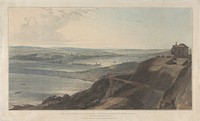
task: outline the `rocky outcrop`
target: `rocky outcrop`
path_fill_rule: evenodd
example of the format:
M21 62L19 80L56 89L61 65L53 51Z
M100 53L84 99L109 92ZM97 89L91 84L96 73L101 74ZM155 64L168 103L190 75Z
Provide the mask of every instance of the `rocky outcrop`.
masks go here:
M35 110L33 109L42 110L54 110L77 109L191 109L192 105L191 80L191 65L190 61L186 58L179 59L176 63L170 63L172 58L153 58L143 62L138 66L135 73L131 74L117 75L104 75L98 78L98 80L87 90L82 91L75 94L71 96L67 95L60 97L54 96L46 98L40 105L28 107L21 107L18 109L24 109Z
M159 108L166 109L174 108L177 109L191 109L192 107L192 94L191 77L191 65L187 65L184 69L183 68L177 78L173 83L171 87L166 91L161 101L160 100Z

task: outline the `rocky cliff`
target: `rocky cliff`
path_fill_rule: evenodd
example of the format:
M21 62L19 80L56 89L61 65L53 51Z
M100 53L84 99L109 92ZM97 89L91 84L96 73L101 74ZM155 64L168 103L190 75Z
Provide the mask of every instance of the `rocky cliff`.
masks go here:
M35 106L31 105L19 106L14 106L13 110L17 109L38 110L51 110L80 109L192 109L192 101L191 70L191 63L190 59L186 58L178 58L175 63L173 59L169 57L164 58L158 57L143 61L137 68L135 73L122 75L113 75L115 74L104 75L98 78L96 82L87 90L82 91L70 96L66 94L62 97L53 96L49 97L43 101L40 105Z

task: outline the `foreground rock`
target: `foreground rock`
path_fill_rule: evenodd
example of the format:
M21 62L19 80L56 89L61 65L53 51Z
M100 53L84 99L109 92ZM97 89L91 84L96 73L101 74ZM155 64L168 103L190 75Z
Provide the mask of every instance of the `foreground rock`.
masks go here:
M62 97L52 96L45 99L40 105L27 107L13 108L14 109L39 110L55 110L78 109L191 109L192 105L191 80L191 62L186 58L181 59L177 60L177 63L171 63L171 58L153 58L148 60L141 63L136 70L135 74L116 75L112 75L102 76L87 90L82 91L75 94L71 96L65 95Z

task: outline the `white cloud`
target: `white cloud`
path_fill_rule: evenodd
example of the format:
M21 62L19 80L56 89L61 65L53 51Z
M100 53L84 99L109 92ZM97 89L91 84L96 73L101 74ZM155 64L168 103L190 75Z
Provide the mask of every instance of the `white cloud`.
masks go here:
M14 8L10 10L13 14L18 14L17 18L15 18L11 15L10 25L11 31L11 41L20 41L20 44L25 43L29 43L25 41L33 41L33 45L36 41L39 45L40 41L43 43L45 43L41 41L45 41L48 46L48 42L52 43L54 41L65 42L70 40L65 39L62 34L57 31L59 29L66 25L69 21L76 21L82 17L84 17L84 14L97 11L96 9L61 9L41 8L37 8L36 14L34 9L28 9L26 12L26 8L19 10L15 13L15 8ZM27 11L30 11L29 15L27 15ZM34 13L31 17L30 14L33 12ZM15 23L19 24L14 26L13 24L17 24ZM15 20L18 19L17 21Z

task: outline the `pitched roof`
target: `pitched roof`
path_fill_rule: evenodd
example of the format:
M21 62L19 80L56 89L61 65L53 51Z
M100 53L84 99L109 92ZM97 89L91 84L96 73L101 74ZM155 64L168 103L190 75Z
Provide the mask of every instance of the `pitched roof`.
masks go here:
M188 46L183 43L182 43L178 45L175 45L175 47L184 47L188 48Z

